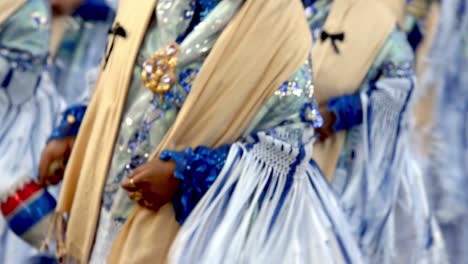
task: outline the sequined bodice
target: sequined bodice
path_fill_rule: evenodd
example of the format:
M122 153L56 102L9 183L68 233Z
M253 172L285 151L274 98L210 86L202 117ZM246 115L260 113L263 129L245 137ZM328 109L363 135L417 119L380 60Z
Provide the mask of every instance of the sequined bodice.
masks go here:
M159 100L159 96L155 96L142 82L141 72L145 69L141 68L145 61L161 48L161 44L163 37L155 19L149 26L138 56L124 111L119 135L115 145L113 158L103 196L103 207L113 212L113 219L124 220L133 206L133 202L128 199L123 191L119 191L120 182L126 177L130 175L135 168L146 162L150 155L158 145L167 131L174 121L190 90L193 82L207 54L203 55L187 64L178 65L174 73L176 80L168 92L164 94L164 100ZM193 0L180 3L183 12L179 13L181 20L175 19L174 21L183 21L168 27L174 27L178 33L177 42L182 43L198 24L205 20L212 10L216 7L220 0ZM207 49L211 47L204 45L196 45L196 49ZM186 30L179 25L186 24ZM165 1L173 4L178 1ZM160 1L159 5L165 4Z

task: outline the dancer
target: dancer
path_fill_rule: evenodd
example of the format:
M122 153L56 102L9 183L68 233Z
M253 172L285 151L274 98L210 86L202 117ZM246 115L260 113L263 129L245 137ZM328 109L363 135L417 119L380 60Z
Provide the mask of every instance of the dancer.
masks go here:
M360 263L360 252L352 241L343 216L332 193L315 165L309 163L315 127L321 126L321 119L314 101L310 56L311 40L299 0L232 0L220 1L164 0L139 2L124 0L120 4L94 94L78 133L67 166L57 213L68 217L64 245L58 240L58 253L65 261L125 263L164 262L181 222L184 226L173 250L172 261L196 260L207 263L224 261L261 260L283 263L286 258L294 257L305 263L315 260L325 263ZM196 210L195 215L205 214L203 218L190 217L191 211L216 179L215 185L206 196L216 198L215 206L226 198L224 190L234 188L231 211L218 211L225 216L220 222L197 222L211 218L212 210L204 210L207 197ZM194 227L209 228L223 239L222 246L213 248L216 243L208 241L210 233L203 233L196 244L183 239ZM237 236L221 236L224 231L235 231L237 220L242 221ZM285 252L278 249L290 242L302 244L302 251L290 246ZM235 205L245 205L250 210L237 210ZM203 251L184 250L202 245ZM45 158L46 164L63 156ZM248 242L253 247L241 247L240 241ZM252 224L251 232L245 232L248 224ZM261 230L270 225L271 233ZM215 191L224 187L223 193L218 195ZM228 251L232 258L224 259ZM63 220L58 217L57 228ZM44 170L40 176L48 178Z
M0 162L0 196L8 195L8 191L19 178L26 176L36 178L40 154L45 145L54 125L55 118L61 111L62 101L49 77L46 67L49 52L50 34L50 6L48 1L44 0L13 1L1 0L0 5L0 121L0 148L2 155ZM34 254L34 250L8 230L4 218L0 216L0 263L23 263L25 259Z
M321 139L315 146L314 157L340 196L342 204L350 220L356 240L359 244L366 262L371 263L417 263L426 262L443 263L445 255L440 233L428 205L420 168L414 157L409 138L411 134L412 94L414 82L412 49L408 44L405 35L396 28L397 18L386 5L378 1L319 0L306 7L306 11L314 40L313 55L317 99L320 104L320 111L324 119L324 126L318 129Z
M426 93L433 92L434 96L434 105L432 133L435 143L429 160L426 180L429 195L434 212L440 224L451 263L466 263L468 259L468 253L463 245L468 241L468 196L463 188L468 182L467 166L468 156L468 128L467 124L468 104L468 2L464 0L451 0L447 1L441 1L440 18L432 47L427 59L428 63L421 82Z

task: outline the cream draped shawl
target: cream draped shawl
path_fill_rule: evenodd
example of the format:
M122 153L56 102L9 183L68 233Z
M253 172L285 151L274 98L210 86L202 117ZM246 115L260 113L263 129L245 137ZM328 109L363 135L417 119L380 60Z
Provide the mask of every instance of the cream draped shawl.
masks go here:
M13 14L24 4L25 4L27 0L1 0L0 3L0 26Z
M164 149L180 150L200 145L205 145L213 147L234 142L241 134L266 99L306 61L312 45L309 29L303 13L303 8L300 0L246 0L242 7L221 35L210 53L193 85L192 89L175 122L152 157L157 157L159 152ZM121 0L116 20L126 31L127 38L117 37L107 65L100 73L95 91L83 122L67 167L57 211L61 213L69 213L64 252L60 252L86 263L93 245L101 203L101 194L106 178L121 117L137 54L156 4L155 0L136 1L132 0ZM157 212L136 206L115 242L108 259L108 263L163 263L179 227L175 220L172 205L167 203Z
M386 41L389 35L396 26L397 20L395 13L383 1L369 0L334 0L329 14L322 29L331 34L344 32L345 36L344 41L338 42L339 54L335 52L329 40L317 42L314 46L312 52L313 70L315 82L315 91L319 103L327 102L332 97L355 93L359 88L370 68L374 60ZM346 131L341 131L329 137L326 141L315 144L313 157L329 181L332 180L345 139Z

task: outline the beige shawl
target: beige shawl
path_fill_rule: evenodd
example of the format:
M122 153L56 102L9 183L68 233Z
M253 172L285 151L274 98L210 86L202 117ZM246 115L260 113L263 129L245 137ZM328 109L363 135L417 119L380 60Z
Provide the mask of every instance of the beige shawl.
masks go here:
M1 25L14 13L28 0L0 0L0 25Z
M180 150L190 146L205 145L213 147L234 142L241 134L264 101L304 63L310 51L311 39L308 27L303 14L303 8L299 0L246 0L238 13L221 35L205 62L177 119L152 157L156 157L163 148ZM106 67L101 71L95 92L88 109L68 165L57 210L70 213L66 234L65 253L83 262L88 260L95 235L101 201L101 193L106 179L121 116L137 53L154 9L156 1L121 0L116 20L126 29L127 38L116 38L113 51ZM171 204L166 204L157 213L137 206L129 218L116 241L108 259L109 263L163 263L172 241L178 230Z
M316 43L313 48L312 56L316 95L319 103L328 101L332 97L353 93L358 90L375 58L396 25L396 18L387 6L380 1L370 0L335 0L332 5L330 13L323 28L331 34L345 32L345 38L343 42L338 42L339 54L335 52L329 40ZM335 172L338 159L344 143L346 132L342 131L333 135L324 142L315 144L313 157L328 179L331 180Z

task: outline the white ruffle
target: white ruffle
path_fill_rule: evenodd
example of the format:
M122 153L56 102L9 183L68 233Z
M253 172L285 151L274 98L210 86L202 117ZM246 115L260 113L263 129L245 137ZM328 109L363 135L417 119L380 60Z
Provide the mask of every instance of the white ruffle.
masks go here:
M352 237L347 223L335 198L317 167L310 165L308 154L301 158L299 149L267 136L261 136L260 141L251 149L241 144L233 144L224 168L213 185L199 203L180 230L170 252L170 263L191 263L194 259L199 263L350 263L362 263L359 250Z
M14 183L10 184L6 182L2 182L2 178L0 178L0 203L2 203L6 202L8 198L16 194L17 190L23 189L25 185L29 183L34 180L31 177L27 176L23 176L19 178Z

